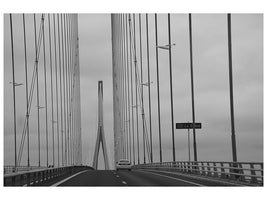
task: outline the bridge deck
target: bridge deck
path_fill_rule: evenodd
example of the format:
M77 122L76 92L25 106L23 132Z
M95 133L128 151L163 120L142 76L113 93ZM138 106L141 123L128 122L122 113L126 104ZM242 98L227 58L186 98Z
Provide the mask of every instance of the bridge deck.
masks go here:
M202 178L195 176L189 176L179 173L162 171L148 170L139 170L125 171L103 170L99 170L93 171L89 170L78 174L69 179L69 178L66 179L54 184L54 186L243 186L240 184L228 182L221 180L215 180L206 178Z

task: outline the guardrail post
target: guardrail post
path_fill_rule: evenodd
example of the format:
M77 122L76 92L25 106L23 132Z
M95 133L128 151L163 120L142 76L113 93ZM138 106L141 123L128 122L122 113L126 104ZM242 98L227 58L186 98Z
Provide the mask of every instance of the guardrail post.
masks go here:
M202 175L206 175L204 164L205 163L201 162L202 169L201 174Z
M185 167L185 163L184 162L180 163L182 164L182 171L185 172L186 172Z
M254 164L252 163L250 163L250 170L252 177L251 178L251 183L257 183L257 178L252 176L257 176L256 175L254 168Z
M214 176L217 177L218 177L217 169L216 164L214 161L213 166L214 171L213 169L214 172Z
M260 164L261 174L261 181L263 185L263 163Z
M220 169L221 173L221 178L226 178L225 169L223 163L222 162L220 163L221 167L221 171Z
M245 181L245 177L242 175L244 175L244 171L241 163L239 163L239 170L238 170L240 175L239 179L242 181Z
M187 162L188 170L189 174L190 173L194 172L192 171L193 169L191 163L192 162Z
M211 174L209 162L207 162L207 175L210 176L211 176Z
M199 162L193 162L193 166L191 162L191 167L193 171L193 173L198 174L202 173L201 172L201 167L199 166Z
M232 168L234 168L234 164L233 163L229 163L229 167L230 167L229 171L230 173L230 177L231 179L235 179L235 174L232 174L236 171Z

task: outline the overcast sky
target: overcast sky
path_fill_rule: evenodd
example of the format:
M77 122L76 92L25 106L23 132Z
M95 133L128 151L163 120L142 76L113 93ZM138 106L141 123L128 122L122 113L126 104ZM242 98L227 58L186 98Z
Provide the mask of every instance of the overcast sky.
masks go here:
M225 14L192 14L195 97L195 105L196 121L202 123L202 129L197 131L198 160L231 161L231 137L229 91L227 35L227 19ZM232 14L233 77L234 83L234 99L238 161L263 161L263 15L257 14ZM110 14L79 14L79 31L82 121L83 163L92 165L97 128L97 80L103 80L104 88L104 126L110 163L112 165L114 161L113 108L111 26ZM171 18L172 42L177 45L172 48L173 68L174 122L184 122L191 121L191 101L189 59L188 14L172 14ZM11 73L10 56L9 20L5 15L4 20L4 142L4 164L13 164L13 128L12 101L12 89L9 83L12 79ZM161 50L159 56L161 103L163 161L172 161L171 129L168 56L167 51ZM150 58L151 78L152 116L153 144L154 160L159 162L156 85L154 15L149 15ZM187 130L175 130L176 160L188 160ZM159 14L158 17L159 45L167 45L167 14ZM18 130L22 129L25 112L25 102L24 85L16 92L21 102L17 103L18 109ZM18 59L16 69L16 76L17 82L24 82L24 64L22 48L18 45L16 49ZM148 109L147 91L145 91L145 113L148 121ZM144 79L146 83L146 64L144 64ZM19 31L15 32L15 37L20 38ZM99 166L103 168L102 155ZM143 14L143 25L146 19ZM145 52L143 63L146 63ZM37 146L32 144L33 149ZM145 26L143 30L145 35Z

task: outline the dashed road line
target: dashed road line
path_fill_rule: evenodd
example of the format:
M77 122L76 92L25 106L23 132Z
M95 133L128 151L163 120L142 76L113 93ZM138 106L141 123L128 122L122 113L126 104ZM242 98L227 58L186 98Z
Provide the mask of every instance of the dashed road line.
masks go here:
M206 186L201 184L200 184L189 181L184 180L182 179L176 178L169 176L156 173L154 173L150 171L149 172L147 171L143 171L141 172L149 173L159 176L175 180L180 181L191 184L197 186Z
M127 185L127 182L126 181L122 181L123 184Z
M194 176L195 177L189 176L191 175L177 173L165 171L159 170L155 171L157 170L148 170L150 171L166 173L171 174L183 176L185 177L197 179L207 181L219 182L225 184L230 184L236 186L244 186L244 185L236 183L229 182L222 180L215 179L217 180L215 180L208 177L204 177Z

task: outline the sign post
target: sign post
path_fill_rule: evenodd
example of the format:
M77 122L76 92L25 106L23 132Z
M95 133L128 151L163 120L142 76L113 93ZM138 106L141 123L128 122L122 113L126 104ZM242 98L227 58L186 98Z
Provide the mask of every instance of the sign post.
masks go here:
M193 129L193 128L197 129L201 129L202 128L202 124L200 123L195 123L195 124L187 122L188 123L176 123L176 129L187 129L188 131L188 146L189 158L189 162L191 161L190 152L190 130L188 129Z

